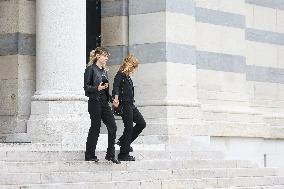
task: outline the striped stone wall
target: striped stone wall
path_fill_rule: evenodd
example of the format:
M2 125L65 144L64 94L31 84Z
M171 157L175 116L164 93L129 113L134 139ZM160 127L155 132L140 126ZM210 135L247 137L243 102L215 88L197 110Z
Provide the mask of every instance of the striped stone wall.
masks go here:
M279 0L269 1L262 1L246 0L246 57L248 89L250 94L251 104L254 108L262 111L265 115L266 119L271 126L283 126L284 120L283 115L284 105L283 101L284 91L284 45L284 2Z
M102 38L104 46L109 46L112 51L111 67L114 75L123 56L129 52L134 53L142 63L138 72L133 78L137 80L136 93L137 103L144 107L149 107L144 110L148 118L155 119L147 113L157 116L166 115L159 118L179 118L183 119L195 117L204 121L205 128L200 127L193 130L198 134L208 134L214 136L238 136L261 137L283 137L283 131L270 126L280 126L283 122L283 103L281 99L283 91L283 71L281 65L283 61L283 6L281 1L262 1L240 0L229 1L225 0L198 0L194 1L184 0L177 1L165 0L159 0L154 2L150 0L131 0L128 5L128 1L104 1L102 8L103 22ZM203 112L202 114L194 108L200 106ZM183 107L190 107L195 113ZM176 108L171 108L171 104Z
M153 121L157 118L164 120L169 118L186 121L186 123L193 123L190 132L198 134L206 134L214 136L244 136L281 138L284 136L281 127L284 123L283 109L284 83L283 72L284 56L284 6L282 0L236 0L232 1L224 0L181 0L177 1L169 0L102 0L102 45L107 47L111 50L110 67L110 75L112 80L124 56L129 52L134 53L139 59L141 63L139 70L134 77L136 88L136 100L146 118ZM0 101L1 136L14 133L23 133L27 130L25 124L30 114L30 98L35 89L35 0L0 0L0 80L1 84ZM171 129L167 127L162 133L168 133ZM201 128L200 119L203 123Z
M25 132L26 134L26 121L29 119L31 98L35 90L35 32L36 34L35 25L35 0L1 0L0 5L0 68L0 141L25 141L26 139Z
M245 16L243 16L244 8L244 1L209 1L196 1L197 39L197 55L198 89L199 98L202 103L220 107L225 106L235 107L240 105L243 108L248 106L248 96L246 90L245 61Z
M186 142L188 135L184 138L177 134L178 131L169 123L169 119L173 120L184 119L190 120L195 119L195 123L188 121L189 126L195 124L200 116L200 105L197 101L196 86L195 43L195 21L193 16L184 14L189 7L193 11L192 1L181 1L187 5L172 4L173 1L130 0L128 4L123 1L107 1L110 5L107 7L112 7L112 15L107 8L102 7L102 15L107 14L108 18L117 19L126 17L126 30L122 33L126 34L126 42L122 43L121 30L117 28L118 34L114 34L114 36L120 35L120 41L119 45L111 46L112 53L110 62L112 75L117 71L117 65L121 63L122 57L129 52L135 54L140 61L139 70L134 76L136 103L142 113L147 121L148 127L142 135L148 135L146 143L167 143L172 145L167 145L167 149L183 150L177 147L184 147L179 143ZM102 30L102 44L108 46L104 41L104 34ZM186 56L185 53L188 55L188 47L192 50L190 56ZM111 28L105 28L112 31L115 25L113 23ZM176 98L177 94L180 98Z

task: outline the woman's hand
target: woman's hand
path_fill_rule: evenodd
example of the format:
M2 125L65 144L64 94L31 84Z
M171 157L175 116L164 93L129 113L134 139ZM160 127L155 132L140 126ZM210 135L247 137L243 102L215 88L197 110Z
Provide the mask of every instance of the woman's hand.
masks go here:
M119 105L119 100L118 102L114 101L113 100L113 105L114 107L118 107Z
M115 97L113 100L113 105L114 107L118 107L119 106L119 102L118 97L116 94Z
M108 88L108 83L103 84L102 82L101 82L98 87L99 92L100 91L105 89Z

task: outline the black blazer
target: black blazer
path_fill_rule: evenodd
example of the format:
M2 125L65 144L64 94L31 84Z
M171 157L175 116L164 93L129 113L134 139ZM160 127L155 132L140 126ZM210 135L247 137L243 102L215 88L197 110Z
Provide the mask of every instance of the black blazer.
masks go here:
M96 64L91 64L93 65L89 66L85 69L84 78L84 85L85 95L90 98L92 98L99 101L100 100L100 94L104 92L105 92L107 97L107 101L109 101L110 100L109 95L109 86L108 88L104 90L98 91L98 87L102 80L103 74L108 80L108 76L105 70L99 68Z
M120 96L119 97L119 100L122 101L134 102L134 88L133 83L130 77L128 75L128 77L123 73L120 71L119 70L115 76L113 85L113 89L112 93L113 97L116 95Z

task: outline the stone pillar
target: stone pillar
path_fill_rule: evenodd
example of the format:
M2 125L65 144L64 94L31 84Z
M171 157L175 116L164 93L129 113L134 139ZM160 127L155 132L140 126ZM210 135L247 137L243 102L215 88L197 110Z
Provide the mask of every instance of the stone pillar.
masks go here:
M75 145L84 144L86 139L86 133L89 127L89 116L87 110L86 98L83 89L83 78L85 63L86 7L86 2L79 0L60 1L56 0L37 0L36 5L37 26L36 43L36 91L32 99L31 115L28 124L28 134L33 142L43 142L69 144Z

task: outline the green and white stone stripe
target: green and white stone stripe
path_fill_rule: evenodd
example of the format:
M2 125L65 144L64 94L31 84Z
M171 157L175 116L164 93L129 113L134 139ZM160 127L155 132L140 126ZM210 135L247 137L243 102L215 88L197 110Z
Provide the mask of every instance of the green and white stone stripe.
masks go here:
M250 65L246 65L246 58L243 56L218 53L202 51L196 51L195 46L188 45L184 45L172 43L165 43L161 42L161 43L142 44L130 46L130 52L135 54L139 59L141 64L148 64L162 62L168 62L182 64L187 64L196 65L197 69L220 71L224 72L241 73L246 74L247 80L252 81L257 81L275 83L279 83L284 84L284 69ZM110 64L112 65L116 65L121 63L122 58L121 54L125 54L125 50L126 46L117 46L113 47L108 47L111 53Z
M14 55L18 54L23 55L28 55L35 56L36 54L36 36L35 34L15 33L9 34L11 33L7 34L1 34L0 37L0 56L10 55Z
M284 34L282 33L273 32L269 31L265 31L251 28L246 28L245 32L245 36L246 40L260 42L279 45L284 45Z
M246 0L245 2L247 3L256 5L266 7L275 9L279 9L284 10L284 1L282 0Z

